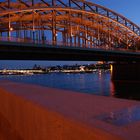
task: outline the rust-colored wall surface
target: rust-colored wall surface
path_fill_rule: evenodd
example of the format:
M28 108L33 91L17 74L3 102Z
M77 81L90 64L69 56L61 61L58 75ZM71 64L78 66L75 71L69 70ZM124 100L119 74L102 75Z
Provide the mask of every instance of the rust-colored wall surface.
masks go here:
M31 101L26 100L26 99L7 92L6 90L0 89L0 140L117 140L121 139L117 137L103 131L99 129L89 127L83 123L77 122L69 118L67 118L56 112Z

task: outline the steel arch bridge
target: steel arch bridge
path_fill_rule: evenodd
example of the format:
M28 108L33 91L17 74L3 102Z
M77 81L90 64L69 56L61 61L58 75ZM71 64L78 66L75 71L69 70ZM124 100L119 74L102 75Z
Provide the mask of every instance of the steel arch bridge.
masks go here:
M140 27L121 15L113 11L99 5L83 0L3 0L0 4L0 41L7 40L11 41L28 42L39 43L77 47L94 48L105 49L109 50L136 51L140 51Z

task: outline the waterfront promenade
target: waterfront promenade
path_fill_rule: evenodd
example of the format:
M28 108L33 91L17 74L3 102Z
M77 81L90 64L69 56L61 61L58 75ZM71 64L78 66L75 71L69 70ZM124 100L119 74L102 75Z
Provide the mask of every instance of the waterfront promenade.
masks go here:
M136 140L140 139L140 123L139 118L134 115L140 115L140 102L120 99L109 97L98 96L75 92L50 88L27 84L16 83L8 81L0 81L0 100L1 104L0 109L0 139L3 140L61 140Z

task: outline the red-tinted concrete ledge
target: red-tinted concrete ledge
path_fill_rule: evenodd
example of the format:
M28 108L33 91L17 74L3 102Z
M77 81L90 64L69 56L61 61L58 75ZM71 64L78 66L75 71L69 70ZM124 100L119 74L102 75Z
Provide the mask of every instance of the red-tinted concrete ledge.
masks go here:
M115 112L119 112L117 118L122 114L122 110L126 110L127 114L130 110L130 117L132 117L133 112L138 113L139 110L140 102L120 99L109 97L91 95L69 91L50 88L27 84L16 83L8 81L1 81L0 84L0 140L122 140L140 140L140 122L135 115L131 122L131 118L121 125L119 125L114 116ZM113 118L114 123L110 119ZM129 117L128 114L125 117ZM123 118L125 115L123 113ZM133 108L138 107L135 109ZM120 120L121 121L125 119Z

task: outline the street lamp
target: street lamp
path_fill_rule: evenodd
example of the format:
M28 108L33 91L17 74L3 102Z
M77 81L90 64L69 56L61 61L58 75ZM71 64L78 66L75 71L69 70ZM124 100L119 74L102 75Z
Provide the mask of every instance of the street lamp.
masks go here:
M13 29L14 28L10 27L10 31L13 31Z

